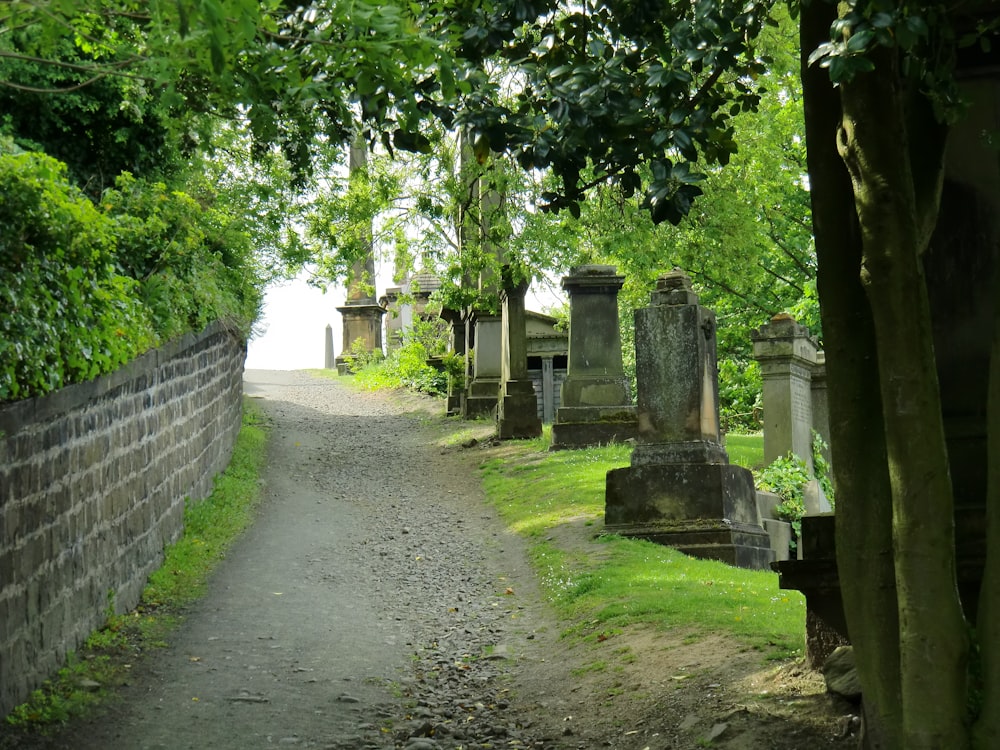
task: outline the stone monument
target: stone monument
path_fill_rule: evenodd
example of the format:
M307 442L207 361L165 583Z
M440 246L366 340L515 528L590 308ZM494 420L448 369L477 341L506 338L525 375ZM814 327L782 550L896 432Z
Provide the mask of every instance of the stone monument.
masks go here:
M374 273L374 259L369 236L368 243L368 250L363 259L356 262L352 267L349 278L346 305L335 308L341 313L343 325L343 336L341 354L336 360L337 372L342 375L348 372L349 355L355 341L362 340L364 348L367 352L382 352L382 320L385 310L377 301L373 293ZM356 143L350 149L350 169L351 175L364 169L367 163L367 152L363 143Z
M470 366L462 414L463 418L472 419L485 416L495 416L501 384L502 370L502 325L501 316L479 311L471 310L466 320L466 334L469 344L467 350Z
M804 461L810 475L814 475L812 448L812 433L815 428L828 442L828 424L825 382L825 356L819 351L817 340L810 335L808 328L798 323L786 312L773 317L770 322L751 332L755 359L760 363L763 385L764 429L764 460L769 464L791 452ZM807 513L829 512L832 507L814 478L805 489Z
M638 413L637 443L628 466L607 473L605 524L608 531L668 545L693 556L720 560L740 567L765 570L774 558L769 539L759 522L753 478L749 470L730 464L720 436L716 355L716 329L714 313L700 306L687 276L677 269L659 279L649 307L636 311L635 325Z
M516 281L511 278L509 267L504 267L501 297L502 312L501 371L501 380L497 412L498 436L501 440L538 437L541 433L542 425L538 413L538 403L534 387L527 371L527 350L525 300L528 284L526 280Z
M561 402L552 431L552 449L577 448L633 438L636 433L636 410L632 404L623 367L617 298L625 277L617 275L615 267L606 265L586 265L573 268L561 282L570 299L570 329L567 376L561 387Z

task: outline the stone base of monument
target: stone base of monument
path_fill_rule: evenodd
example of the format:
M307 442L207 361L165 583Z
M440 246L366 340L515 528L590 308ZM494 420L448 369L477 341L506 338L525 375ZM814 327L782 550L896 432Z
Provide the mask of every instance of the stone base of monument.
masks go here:
M552 450L581 448L635 439L637 432L636 410L634 406L587 406L585 407L562 407L557 410L556 420L552 427Z
M462 414L463 418L472 419L483 417L495 418L498 404L498 394L500 386L499 378L477 379L470 386L462 405L463 410Z
M506 382L505 388L506 392L498 402L497 408L498 428L498 436L500 440L532 438L540 436L542 431L542 425L538 415L538 402L531 380L519 380Z
M651 465L647 464L608 471L606 479L605 527L607 531L666 545L696 557L719 560L735 566L750 569L768 569L774 557L769 538L757 519L755 490L751 473L742 467L726 464L693 464Z

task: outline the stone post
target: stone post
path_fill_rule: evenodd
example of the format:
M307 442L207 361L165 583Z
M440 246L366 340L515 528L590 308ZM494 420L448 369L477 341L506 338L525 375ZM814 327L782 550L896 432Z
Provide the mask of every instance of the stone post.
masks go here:
M471 377L467 385L463 417L472 419L483 416L495 416L502 377L502 324L500 316L473 311L467 319L467 337L474 344L468 351L471 368Z
M570 298L570 329L567 376L561 387L561 399L552 434L552 449L583 447L634 438L636 429L636 411L631 401L622 361L617 298L625 277L617 275L614 265L586 265L573 268L569 276L563 278L562 283Z
M325 330L325 346L324 369L333 369L335 366L335 362L333 342L333 331L332 326L328 324Z
M497 413L499 439L515 439L536 437L541 434L542 425L538 415L538 405L535 391L527 370L527 350L525 300L528 284L526 280L516 281L511 278L510 269L505 267L503 271L503 282L501 294L502 315L501 320L501 382Z
M350 274L345 306L335 308L341 313L343 324L343 344L340 358L335 361L339 374L348 374L348 361L345 357L350 354L355 341L361 339L366 352L382 351L382 317L386 310L377 303L371 287L374 282L374 258L369 236L368 243L368 250L364 258L353 265ZM356 142L350 149L349 169L352 175L358 171L364 169L367 163L367 152L363 142Z
M612 470L606 475L606 530L667 545L693 556L719 560L744 568L766 569L774 558L768 536L759 523L753 479L749 470L730 464L720 439L717 390L715 316L699 304L688 277L677 269L660 279L649 306L635 312L638 415L637 444L628 467Z
M449 339L449 350L454 354L466 358L466 321L460 311L448 308L442 308L439 314L450 326ZM465 391L465 376L462 383L449 380L446 408L446 415L455 416L462 414L462 404Z
M385 340L386 352L390 353L397 349L401 346L403 329L403 323L401 307L398 301L403 290L399 287L388 287L380 300L381 304L387 315L385 326Z
M818 432L826 444L823 454L828 463L832 462L830 446L829 410L828 406L825 352L818 350L816 363L813 368L811 379L812 428Z
M770 463L791 451L805 461L811 474L813 470L812 455L813 399L812 381L814 369L817 364L818 345L805 326L798 323L787 313L781 313L752 333L754 356L760 364L763 383L764 432L764 457L766 463Z

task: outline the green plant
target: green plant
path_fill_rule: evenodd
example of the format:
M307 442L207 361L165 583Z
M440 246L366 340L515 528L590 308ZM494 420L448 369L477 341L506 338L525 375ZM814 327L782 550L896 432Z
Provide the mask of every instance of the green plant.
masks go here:
M83 381L114 370L157 342L150 317L137 298L135 281L117 272L115 265L116 239L113 225L81 192L67 181L65 165L43 155L32 153L4 153L0 147L0 274L4 278L0 290L0 366L0 402L41 395L71 383Z
M382 351L378 350L369 349L367 342L364 338L358 337L351 344L349 352L342 355L345 364L349 373L356 374L367 368L380 363L383 359Z
M835 507L835 490L830 472L831 468L824 454L828 447L821 434L813 429L811 446L814 471L815 476L819 483L821 489L830 503L831 507Z

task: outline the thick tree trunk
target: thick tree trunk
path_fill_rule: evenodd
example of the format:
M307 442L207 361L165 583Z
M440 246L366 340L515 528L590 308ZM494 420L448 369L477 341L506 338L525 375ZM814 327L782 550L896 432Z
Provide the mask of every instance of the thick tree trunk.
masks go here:
M860 280L862 247L850 180L837 148L836 134L841 115L839 96L824 69L806 66L805 57L827 38L836 10L828 4L815 2L802 5L800 21L806 132L814 230L818 260L818 283L826 348L831 440L837 495L836 531L838 567L843 604L864 693L864 747L881 750L903 748L898 645L899 638L892 550L892 507L886 457L874 329L867 299Z
M839 139L841 152L852 179L864 250L862 278L871 306L875 328L893 511L894 553L899 623L900 682L903 712L903 746L910 750L968 747L966 715L968 638L957 587L954 540L954 506L934 356L930 312L920 257L928 238L920 229L928 224L918 212L908 144L905 111L893 52L884 50L871 53L877 69L840 86L843 118ZM929 142L924 148L941 147Z
M974 747L978 750L992 750L1000 746L1000 309L993 328L987 411L987 491L986 506L987 530L986 535L987 553L978 607L976 633L980 651L982 681L982 707L974 728Z

